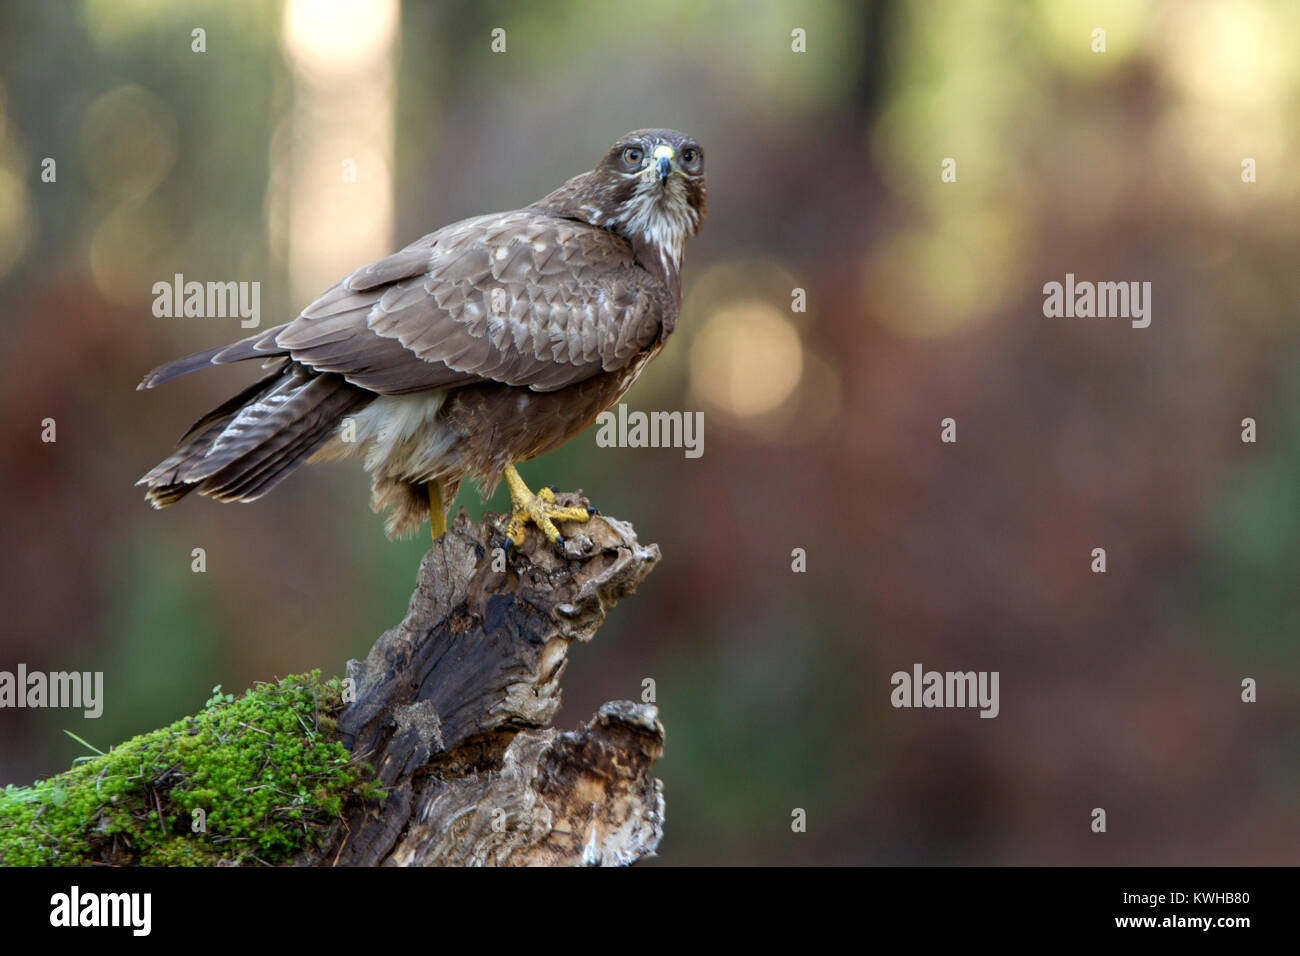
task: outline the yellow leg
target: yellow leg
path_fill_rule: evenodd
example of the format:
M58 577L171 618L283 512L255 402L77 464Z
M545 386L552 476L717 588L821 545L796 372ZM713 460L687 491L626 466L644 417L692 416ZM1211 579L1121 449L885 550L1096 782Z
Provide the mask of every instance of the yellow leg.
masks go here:
M531 522L539 528L549 541L559 545L563 539L555 525L557 521L586 522L593 510L581 507L557 506L554 493L548 488L543 488L536 495L530 491L512 463L503 472L512 500L512 511L506 534L515 546L522 545L527 523Z
M429 518L432 538L435 543L446 530L446 524L445 509L443 504L440 484L436 481L432 481L425 484L429 500Z

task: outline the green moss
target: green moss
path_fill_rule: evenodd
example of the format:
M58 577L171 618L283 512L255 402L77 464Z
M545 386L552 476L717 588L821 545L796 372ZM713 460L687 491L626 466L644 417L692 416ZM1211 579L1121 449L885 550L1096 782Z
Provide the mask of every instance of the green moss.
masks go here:
M320 844L350 797L369 799L382 795L366 765L351 760L348 751L332 737L341 703L341 682L322 682L318 671L255 687L238 699L217 689L202 713L135 738L98 757L80 758L71 770L28 787L7 787L0 794L0 865L85 865L97 861L130 865L214 865L220 862L275 864ZM199 810L206 816L202 832L193 832Z

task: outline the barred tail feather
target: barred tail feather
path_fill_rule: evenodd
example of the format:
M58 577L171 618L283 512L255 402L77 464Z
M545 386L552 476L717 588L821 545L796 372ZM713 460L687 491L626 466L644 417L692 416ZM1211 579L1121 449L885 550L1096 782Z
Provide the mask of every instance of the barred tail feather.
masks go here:
M264 495L307 459L333 436L346 416L373 400L373 396L347 383L341 376L325 375L315 380L322 385L307 396L314 404L275 436L204 480L198 489L201 494L225 501L252 501Z
M289 370L287 361L274 372L252 384L245 390L203 416L190 427L177 443L175 451L135 483L148 486L146 497L155 508L162 508L174 503L195 489L196 485L183 480L180 476L195 463L207 455L218 438L243 407L257 401L275 389Z
M373 400L373 395L354 386L337 374L318 374L289 363L202 418L192 427L176 452L137 482L149 486L145 496L156 508L167 507L191 491L223 501L251 501L264 495L332 437L344 417Z

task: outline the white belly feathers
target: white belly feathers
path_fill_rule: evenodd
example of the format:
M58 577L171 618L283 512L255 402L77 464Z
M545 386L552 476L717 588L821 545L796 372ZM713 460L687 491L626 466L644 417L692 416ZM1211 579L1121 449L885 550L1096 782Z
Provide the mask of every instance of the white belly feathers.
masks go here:
M364 454L366 471L416 483L428 480L440 472L439 461L457 441L457 434L437 420L437 415L447 397L446 389L399 396L380 396L350 417L352 431L349 435L349 420L343 421L339 433L315 456L319 459L348 458Z

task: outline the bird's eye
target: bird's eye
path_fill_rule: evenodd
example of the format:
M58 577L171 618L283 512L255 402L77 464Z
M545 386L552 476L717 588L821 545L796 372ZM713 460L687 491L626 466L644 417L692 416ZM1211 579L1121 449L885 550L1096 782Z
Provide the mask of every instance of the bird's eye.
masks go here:
M699 150L692 148L687 148L682 153L682 160L684 163L692 165L698 161L699 157Z
M623 161L630 166L639 166L644 157L643 151L637 147L628 147L623 152Z

